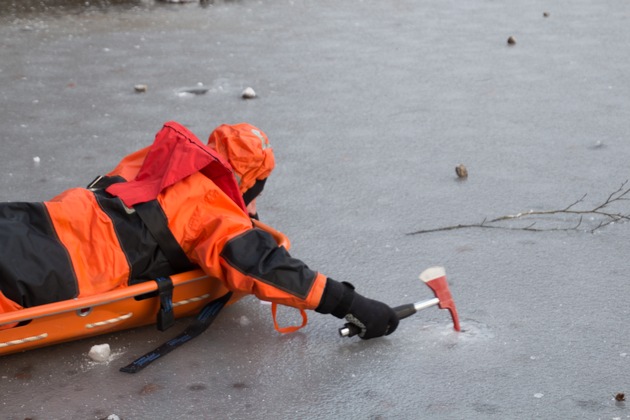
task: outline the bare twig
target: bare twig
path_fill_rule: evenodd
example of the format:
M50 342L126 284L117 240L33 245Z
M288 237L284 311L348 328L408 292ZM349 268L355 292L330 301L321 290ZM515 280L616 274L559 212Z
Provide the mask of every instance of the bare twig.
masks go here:
M583 210L574 208L583 202L587 195L586 193L580 198L562 209L537 211L532 210L511 215L505 215L488 220L486 217L481 223L463 224L420 230L408 233L408 235L412 235L444 231L473 228L490 229L515 230L536 232L547 231L576 231L582 224L584 216L588 215L602 219L594 228L590 229L591 233L618 221L625 221L630 220L630 214L615 212L609 210L610 206L618 202L625 201L629 201L630 187L626 188L628 180L622 183L620 187L609 195L606 200L598 204L594 208ZM501 222L531 218L538 216L558 215L556 214L566 214L579 216L577 223L573 226L562 228L557 227L553 228L538 228L535 221L526 226L507 226Z

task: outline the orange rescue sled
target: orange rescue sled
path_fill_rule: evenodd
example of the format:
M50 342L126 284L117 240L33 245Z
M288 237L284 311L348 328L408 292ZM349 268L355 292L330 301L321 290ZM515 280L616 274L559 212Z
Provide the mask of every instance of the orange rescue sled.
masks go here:
M156 323L157 316L160 310L160 300L156 293L158 288L157 283L152 281L142 283L94 296L57 302L7 313L0 314L0 329L2 325L20 323L15 327L0 330L0 356L55 344L123 330ZM185 317L195 315L210 301L224 295L228 291L220 280L209 276L199 269L170 276L173 283L173 310L175 318ZM254 221L256 226L272 234L280 246L290 249L290 242L284 234L258 221ZM228 305L238 300L244 295L234 294ZM154 296L147 298L146 294Z

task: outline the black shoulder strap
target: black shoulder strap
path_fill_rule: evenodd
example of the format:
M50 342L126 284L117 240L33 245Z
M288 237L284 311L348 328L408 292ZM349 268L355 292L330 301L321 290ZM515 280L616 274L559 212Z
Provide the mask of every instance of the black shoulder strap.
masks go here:
M180 272L192 270L196 267L188 258L168 227L168 220L157 200L137 204L133 207L136 212L155 240L164 254L172 268L176 272ZM99 176L86 187L92 190L97 190L104 189L115 183L126 182L125 179L119 176Z
M188 271L197 268L188 258L168 227L168 220L157 200L152 200L147 202L137 204L133 207L153 237L158 243L160 248L164 253L172 268L178 272Z

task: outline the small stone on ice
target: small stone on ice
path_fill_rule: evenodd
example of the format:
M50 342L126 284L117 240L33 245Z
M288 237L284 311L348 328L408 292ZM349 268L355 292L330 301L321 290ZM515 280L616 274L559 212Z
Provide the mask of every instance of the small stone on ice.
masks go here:
M147 91L148 87L146 84L138 84L134 86L134 88L135 92L139 93L143 93Z
M94 345L90 350L88 356L93 360L99 362L103 362L108 360L111 354L111 350L109 344L102 344L100 345Z
M459 178L467 178L468 176L468 172L466 167L462 164L459 164L455 169L456 173Z
M242 93L242 98L247 99L252 99L256 97L256 94L252 87L247 87Z

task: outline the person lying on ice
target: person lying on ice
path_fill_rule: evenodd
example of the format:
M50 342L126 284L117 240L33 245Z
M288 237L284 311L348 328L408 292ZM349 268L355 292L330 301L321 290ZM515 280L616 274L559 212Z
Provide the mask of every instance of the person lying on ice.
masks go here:
M285 248L278 245L271 234L254 226L247 209L255 216L255 202L275 164L272 150L265 133L248 124L222 125L212 132L207 145L202 144L188 129L176 122L167 122L157 134L152 145L125 157L113 171L91 183L88 187L67 190L49 201L37 203L12 202L0 204L0 313L99 293L199 267L208 275L220 279L230 291L254 295L262 300L346 319L360 328L360 338L367 339L390 334L398 327L398 317L387 304L361 296L349 283L336 281L310 269L304 262L291 256Z

